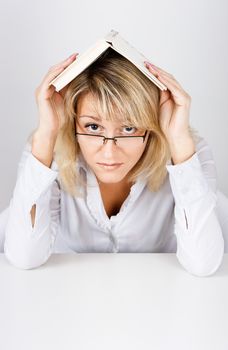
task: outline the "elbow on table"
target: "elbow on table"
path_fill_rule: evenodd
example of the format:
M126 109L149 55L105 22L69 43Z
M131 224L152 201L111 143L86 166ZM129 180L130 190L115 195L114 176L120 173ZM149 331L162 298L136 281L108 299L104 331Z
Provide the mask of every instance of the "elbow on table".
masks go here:
M6 246L4 248L4 253L9 263L15 267L20 269L27 270L34 269L39 267L46 263L49 258L51 254L50 252L48 255L41 257L32 256L29 254L25 254L18 256L18 253L16 258L10 253Z
M217 257L216 259L211 259L204 261L195 261L190 263L186 263L183 259L176 254L179 261L186 271L195 276L200 277L208 277L214 275L221 265L223 259L224 253L224 249L221 249L220 253Z
M208 277L214 275L220 266L222 261L222 258L217 264L210 266L207 265L199 266L197 268L189 270L189 272L195 276L200 277Z

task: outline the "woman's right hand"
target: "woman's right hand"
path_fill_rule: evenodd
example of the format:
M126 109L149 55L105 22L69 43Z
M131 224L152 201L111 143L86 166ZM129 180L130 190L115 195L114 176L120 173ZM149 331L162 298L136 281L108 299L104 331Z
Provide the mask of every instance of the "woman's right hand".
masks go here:
M38 129L42 134L49 135L57 135L60 128L64 122L64 106L63 101L67 86L58 92L55 91L55 87L52 85L49 86L49 83L58 75L68 66L75 60L78 53L73 54L65 60L51 67L43 79L40 85L36 88L35 92L36 102L38 107L39 115L39 124Z

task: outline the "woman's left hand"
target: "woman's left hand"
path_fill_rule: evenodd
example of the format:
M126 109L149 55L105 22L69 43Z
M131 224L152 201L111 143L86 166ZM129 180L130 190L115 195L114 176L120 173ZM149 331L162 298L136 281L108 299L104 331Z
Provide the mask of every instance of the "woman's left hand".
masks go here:
M194 144L188 129L189 125L189 119L191 102L191 98L189 94L185 91L177 81L171 74L156 66L148 62L149 66L146 61L145 64L146 66L152 74L156 76L160 81L166 85L168 89L163 91L160 90L160 102L159 115L160 125L169 143L171 151L173 152L173 159L177 158L179 163L182 158L186 158L188 154L192 155L194 152ZM184 146L185 150L184 152L180 150Z

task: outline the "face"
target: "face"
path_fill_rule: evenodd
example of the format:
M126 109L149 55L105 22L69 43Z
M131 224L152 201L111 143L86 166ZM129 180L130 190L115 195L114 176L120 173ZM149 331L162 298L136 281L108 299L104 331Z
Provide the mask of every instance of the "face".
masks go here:
M131 147L121 147L112 140L106 140L106 144L101 144L95 147L92 141L96 138L92 137L85 138L79 135L78 140L81 152L85 160L96 176L99 181L106 184L117 183L126 180L129 172L136 164L141 157L145 148L149 134L148 132L143 143L143 137L130 139L136 141ZM76 126L77 132L81 133L101 135L108 137L121 136L139 136L145 134L145 130L140 130L134 127L126 125L120 122L107 121L106 119L101 119L96 113L95 108L96 102L91 94L87 94L78 100L77 111L77 121ZM101 163L110 164L119 164L115 166L109 166L101 165Z

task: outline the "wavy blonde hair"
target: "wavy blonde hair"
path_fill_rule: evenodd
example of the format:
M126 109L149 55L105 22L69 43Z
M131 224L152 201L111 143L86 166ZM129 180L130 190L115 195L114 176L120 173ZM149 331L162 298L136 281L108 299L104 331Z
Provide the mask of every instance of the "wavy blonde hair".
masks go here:
M127 59L110 48L70 83L65 93L64 100L65 121L58 134L54 150L54 159L58 165L60 182L64 190L72 195L80 196L80 186L85 184L82 180L78 169L75 165L81 150L75 138L75 133L74 118L77 118L77 106L79 99L89 93L93 95L97 103L97 109L98 115L102 118L113 121L120 121L126 123L125 125L135 126L149 131L149 135L145 149L140 159L128 175L128 182L135 182L139 176L144 178L150 191L158 191L162 185L166 177L167 173L166 165L171 156L168 143L159 123L159 88L153 83ZM195 142L197 131L189 126L189 132Z

